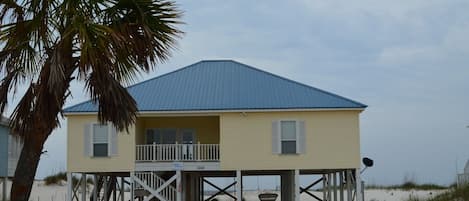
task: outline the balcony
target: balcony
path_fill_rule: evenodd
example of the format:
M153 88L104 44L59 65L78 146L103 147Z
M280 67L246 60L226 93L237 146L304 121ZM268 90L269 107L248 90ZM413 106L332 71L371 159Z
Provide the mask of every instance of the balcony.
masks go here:
M155 144L141 145L136 145L136 163L147 162L218 162L220 158L219 144Z

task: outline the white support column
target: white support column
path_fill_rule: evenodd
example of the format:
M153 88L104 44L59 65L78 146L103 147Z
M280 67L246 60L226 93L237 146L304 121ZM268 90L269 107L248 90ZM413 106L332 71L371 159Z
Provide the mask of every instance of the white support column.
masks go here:
M81 184L81 191L82 201L86 201L87 200L86 197L86 173L82 173L81 180L82 181Z
M124 189L125 191L124 184L125 186L125 181L124 177L121 177L121 184L120 188L121 187L120 189L121 201L124 201L124 197L125 193Z
M294 200L296 201L300 201L300 184L299 177L300 179L300 174L298 169L297 168L294 172L294 183L293 181L294 187L293 185L294 189Z
M3 178L2 191L2 201L6 201L7 197L7 184L8 178L6 177Z
M241 181L242 179L242 175L240 170L237 170L236 173L236 197L238 198L237 200L241 201L242 199L242 183L241 185L242 181Z
M181 181L182 179L181 170L177 170L176 173L176 189L177 193L176 198L177 201L182 201L182 185Z
M98 177L95 173L93 176L94 183L93 196L93 201L97 201L97 197L98 191L97 193L98 188L97 190L98 184Z
M360 176L360 168L357 168L355 171L355 176L356 194L357 197L356 198L357 201L364 201L363 198L362 184Z
M133 201L135 197L134 192L134 172L130 172L130 200Z
M72 174L71 172L67 172L67 201L72 201L73 188L72 179Z

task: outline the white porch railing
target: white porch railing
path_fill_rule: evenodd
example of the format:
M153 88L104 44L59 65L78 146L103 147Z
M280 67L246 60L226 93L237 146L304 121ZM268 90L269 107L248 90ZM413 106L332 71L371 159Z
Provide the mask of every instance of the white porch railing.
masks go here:
M219 161L219 144L152 144L148 145L136 145L136 162L145 162L168 161Z

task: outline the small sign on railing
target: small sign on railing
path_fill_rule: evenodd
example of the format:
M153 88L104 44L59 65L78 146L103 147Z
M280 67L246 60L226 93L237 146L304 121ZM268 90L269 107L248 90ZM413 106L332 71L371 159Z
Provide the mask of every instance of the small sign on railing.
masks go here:
M176 170L183 170L184 166L185 165L181 162L174 162L173 165L173 169Z

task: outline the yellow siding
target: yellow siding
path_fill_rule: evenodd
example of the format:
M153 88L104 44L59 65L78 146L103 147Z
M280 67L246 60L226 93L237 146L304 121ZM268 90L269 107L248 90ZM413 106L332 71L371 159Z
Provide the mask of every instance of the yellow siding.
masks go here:
M221 115L220 120L221 138L220 142L221 152L221 169L226 170L261 170L284 169L321 169L344 168L360 168L359 116L359 111L318 111L316 112L280 112L258 113L248 113L244 114L236 113L225 113ZM295 119L305 121L306 139L306 153L302 155L282 155L272 154L272 122L283 119Z
M219 116L205 116L203 117L151 117L139 118L141 129L138 129L138 137L137 144L144 144L144 134L146 128L181 128L194 129L196 134L196 140L203 144L219 144Z
M75 116L68 116L67 127L67 171L72 172L126 172L134 170L135 158L135 128L133 127L129 128L129 133L126 132L118 134L118 155L113 157L102 157L96 158L84 156L84 129L86 124L97 122L96 115L91 115L87 116L83 115L79 115Z

